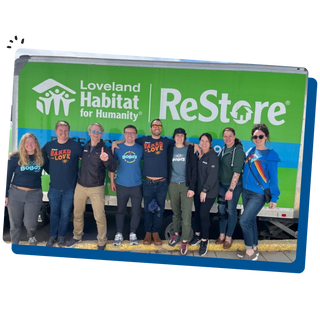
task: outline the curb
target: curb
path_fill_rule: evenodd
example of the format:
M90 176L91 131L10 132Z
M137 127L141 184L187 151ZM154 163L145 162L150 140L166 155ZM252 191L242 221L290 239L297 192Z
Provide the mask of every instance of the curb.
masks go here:
M165 252L180 251L180 243L172 247L168 245L167 240L163 240L163 244L159 246L153 244L149 245L143 245L141 239L138 245L130 245L130 242L127 240L123 241L120 246L113 246L113 240L108 240L105 250L111 251L132 252L148 252L152 251L159 252L157 251ZM293 240L260 240L258 246L260 252L271 252L292 251L296 251L297 245L297 239ZM216 240L209 240L208 251L217 251L230 252L240 250L245 250L245 246L243 240L234 240L232 246L228 249L223 249L223 245L218 245L213 242ZM97 240L84 240L77 244L72 248L83 249L90 249L97 250ZM188 245L188 251L199 251L199 245L195 246ZM47 242L38 242L37 246L45 246ZM20 244L24 245L28 245L28 241L21 241ZM11 242L4 241L9 244ZM57 247L56 243L53 247Z

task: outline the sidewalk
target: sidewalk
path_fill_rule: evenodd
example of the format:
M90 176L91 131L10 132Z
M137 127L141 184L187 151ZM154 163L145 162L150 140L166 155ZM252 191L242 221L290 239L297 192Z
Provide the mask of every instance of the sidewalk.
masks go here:
M258 246L260 255L258 261L284 262L291 263L296 259L296 252L297 240L260 240ZM143 245L141 239L138 245L131 246L128 240L123 241L122 246L113 246L113 240L108 240L105 250L127 252L140 252L154 254L180 255L180 243L173 247L169 246L167 240L164 240L162 246L155 246L154 244L148 245ZM214 244L214 240L210 240L207 254L202 257L232 259L239 259L236 253L237 250L244 250L245 248L243 240L234 240L230 249L224 250L222 246ZM82 241L74 246L73 248L97 250L97 241ZM188 256L199 256L198 253L199 246L188 246ZM37 246L45 246L47 242L39 242ZM28 242L24 241L19 244L28 245Z

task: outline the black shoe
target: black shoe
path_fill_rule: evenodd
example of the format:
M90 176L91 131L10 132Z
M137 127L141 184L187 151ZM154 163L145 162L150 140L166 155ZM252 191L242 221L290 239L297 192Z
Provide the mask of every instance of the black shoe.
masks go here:
M51 236L46 244L46 246L51 247L52 247L57 240L58 239L54 236Z
M209 242L208 238L206 241L200 241L199 255L202 256L204 256L207 252Z
M200 243L201 239L198 235L194 234L194 235L192 239L189 243L191 246L195 246Z
M58 246L61 247L65 247L66 245L65 237L58 237Z
M99 244L98 246L98 250L105 250L106 244L105 244L101 246Z
M66 243L66 247L72 248L70 247L72 247L76 244L81 242L83 240L79 240L72 238L71 240Z

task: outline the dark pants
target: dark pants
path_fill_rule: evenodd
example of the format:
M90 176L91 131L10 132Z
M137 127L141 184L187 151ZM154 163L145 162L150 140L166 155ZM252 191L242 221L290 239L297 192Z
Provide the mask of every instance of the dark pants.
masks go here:
M233 196L231 200L225 200L225 195L230 185L220 184L219 195L218 207L219 217L219 225L220 233L225 234L229 237L232 237L237 223L237 206L241 193L243 189L242 184L236 186L233 192ZM228 213L226 213L226 205L228 209Z
M141 209L142 193L142 185L133 187L127 187L116 184L117 192L117 200L118 210L116 214L116 220L117 232L123 233L124 222L125 218L125 214L127 210L127 204L129 199L131 199L131 203L132 207L131 213L132 213L130 225L130 232L136 233L138 227L140 222Z
M163 214L165 207L165 202L168 188L168 184L167 180L160 182L154 183L146 180L143 184L144 208L145 213L144 217L145 229L146 232L160 232L163 218ZM160 207L160 211L152 212L148 211L148 205L154 198L157 202L158 206Z
M73 205L74 189L64 190L60 190L50 187L48 194L49 201L50 205L50 237L65 237L69 223L70 219L70 215Z
M37 189L29 191L25 191L14 187L10 187L8 195L8 209L10 224L10 232L11 240L12 244L19 244L21 228L23 223L27 231L28 238L34 237L37 228L38 220L42 204L42 198L43 194L41 189Z
M209 238L210 218L210 211L215 201L215 198L206 198L205 202L200 202L200 195L196 194L194 197L195 212L194 215L194 232L200 232L200 235L202 239L207 239Z

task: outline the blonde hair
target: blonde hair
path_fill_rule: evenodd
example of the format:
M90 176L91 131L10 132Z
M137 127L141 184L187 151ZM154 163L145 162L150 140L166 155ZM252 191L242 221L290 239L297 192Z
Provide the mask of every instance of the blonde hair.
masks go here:
M102 133L104 133L104 129L102 125L99 123L94 123L90 125L89 124L88 131L89 132L91 132L91 130L94 125L99 126Z
M26 151L25 146L25 142L27 138L31 138L34 139L36 146L34 153L34 160L36 165L42 166L44 163L44 161L41 150L40 145L36 136L32 133L27 133L22 136L22 137L19 144L19 148L18 153L19 159L18 164L21 166L26 166L29 164L30 160L29 161L29 156Z

